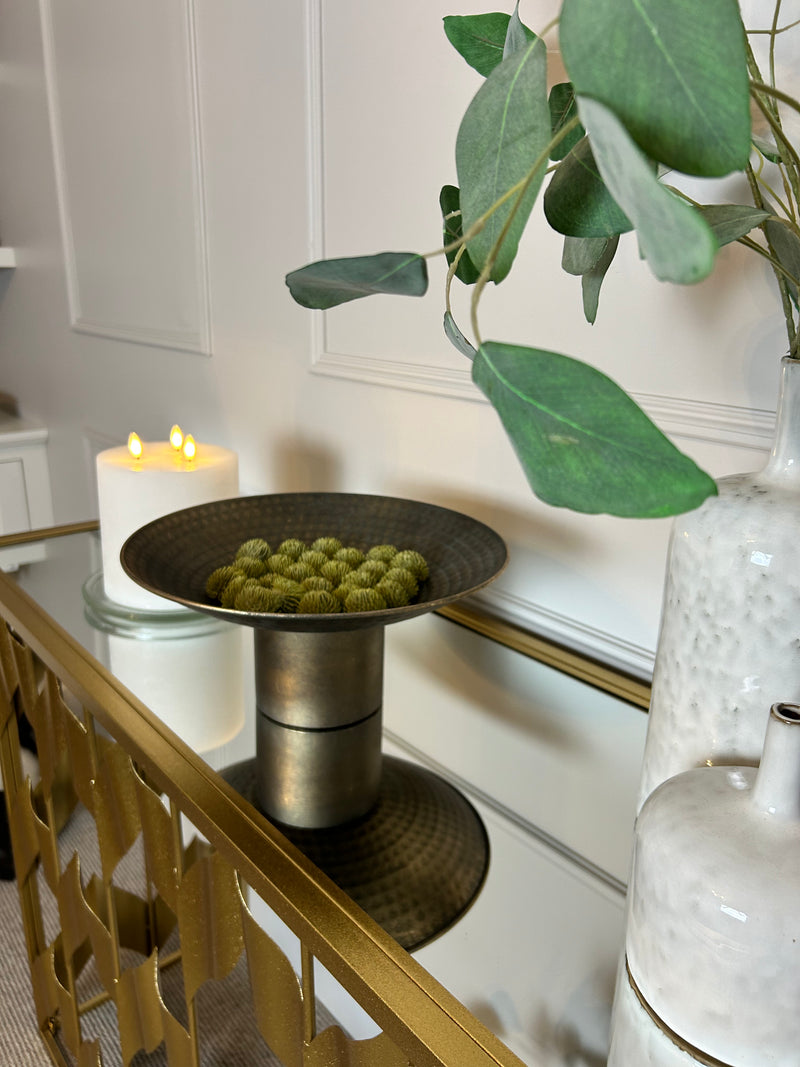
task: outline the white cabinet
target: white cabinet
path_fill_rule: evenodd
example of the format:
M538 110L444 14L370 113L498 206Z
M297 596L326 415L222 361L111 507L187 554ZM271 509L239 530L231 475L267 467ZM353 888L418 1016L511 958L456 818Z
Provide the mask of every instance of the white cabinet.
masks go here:
M0 412L0 536L53 526L53 511L46 449L48 433L45 427L33 421ZM45 542L18 545L0 549L0 567L6 571L15 569L21 564L44 559L46 554Z

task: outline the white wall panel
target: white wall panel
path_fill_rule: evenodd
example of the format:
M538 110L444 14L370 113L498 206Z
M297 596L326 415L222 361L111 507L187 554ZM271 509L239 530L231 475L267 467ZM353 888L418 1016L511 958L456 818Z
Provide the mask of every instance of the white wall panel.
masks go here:
M208 353L210 341L202 188L194 54L194 6L191 0L165 4L152 0L134 5L104 0L82 0L68 5L41 0L51 117L73 326L80 330L137 342Z

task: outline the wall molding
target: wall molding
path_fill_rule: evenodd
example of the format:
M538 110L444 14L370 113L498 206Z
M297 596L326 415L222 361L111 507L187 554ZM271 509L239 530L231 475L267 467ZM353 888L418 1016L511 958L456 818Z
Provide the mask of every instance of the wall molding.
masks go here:
M71 328L77 332L161 348L210 355L212 350L209 265L206 230L205 187L203 168L197 56L195 0L183 0L187 54L186 82L191 115L192 195L196 273L196 293L199 315L196 329L170 330L100 319L85 314L81 298L63 133L62 111L59 88L52 0L39 0L43 47L45 82L50 118L50 129L66 278L67 295Z
M591 626L575 618L552 610L502 588L498 581L470 598L477 606L525 630L548 639L649 683L651 679L655 660L655 651L633 643Z
M432 363L409 363L372 354L367 356L330 350L327 332L327 311L311 314L311 372L316 375L388 388L420 392L445 398L483 403L489 403L472 382L468 363L460 368L450 368ZM771 446L775 415L773 411L685 399L668 395L632 393L634 399L661 429L672 437L737 447L762 449ZM309 165L309 261L325 258L326 199L324 160L324 44L322 0L306 0L307 146Z

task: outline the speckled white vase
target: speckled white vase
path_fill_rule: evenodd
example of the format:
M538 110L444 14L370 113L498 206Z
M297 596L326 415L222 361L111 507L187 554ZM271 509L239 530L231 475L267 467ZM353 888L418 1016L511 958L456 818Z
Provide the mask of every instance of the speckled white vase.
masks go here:
M627 966L641 996L658 1019L690 1046L730 1067L797 1067L800 1062L800 905L800 705L776 704L770 712L760 768L711 767L687 771L663 783L650 797L637 818L626 937Z
M624 962L619 972L615 991L611 1043L606 1067L694 1067L698 1064L715 1067L725 1067L696 1049L692 1049L676 1035L667 1030L662 1021L656 1017L643 1002L634 987L627 968Z
M800 700L800 549L800 360L782 360L782 376L774 446L767 465L757 473L719 479L719 496L706 500L699 509L677 518L673 526L642 773L639 807L656 786L674 774L696 766L756 764L765 737L763 709L778 700Z

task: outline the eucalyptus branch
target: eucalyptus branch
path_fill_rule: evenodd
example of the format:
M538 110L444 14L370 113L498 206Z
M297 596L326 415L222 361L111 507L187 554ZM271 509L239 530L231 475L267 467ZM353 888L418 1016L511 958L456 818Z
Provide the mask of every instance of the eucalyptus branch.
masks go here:
M767 252L749 238L740 238L739 242L769 259L778 285L791 350L796 346L796 333L792 301L787 282L786 271L779 262L764 226L761 226L768 248ZM762 210L766 209L757 177L750 163L745 171L750 187L755 206Z
M737 238L737 242L757 253L769 262L773 270L780 273L785 279L800 289L800 278L796 277L782 265L772 253L748 236L744 236Z
M477 317L477 311L481 295L490 275L500 249L506 238L511 225L532 181L551 156L552 150L579 125L579 119L576 114L555 134L536 159L524 178L519 181L484 214L484 219L490 215L516 191L516 199L496 241L490 250L473 291L470 309L471 325L476 342L479 348L481 340Z
M787 168L779 164L785 187L787 182L792 192L795 203L800 203L800 181L797 176L800 172L800 157L793 146L784 135L777 109L770 106L759 93L763 90L769 94L770 87L757 82L751 82L751 95L769 124L775 136L777 145L782 153L790 157L791 166ZM800 105L790 97L785 94L780 94L796 107L800 112Z
M756 180L759 186L764 189L774 202L782 211L789 222L796 223L796 211L791 187L787 183L787 179L785 174L782 175L787 202L776 192L762 174L763 166L759 166L758 172L754 172Z
M775 51L776 29L779 18L782 0L776 0L770 37L769 52L770 85L775 86Z
M773 28L765 29L754 29L748 28L745 32L749 35L766 35L777 36L799 25L800 25L800 18L782 26L774 29Z
M458 265L463 255L466 251L466 245L462 244L458 249L453 260L449 265L445 285L445 299L446 311L452 315L452 310L450 298L453 277L455 277Z
M800 114L800 103L793 97L779 89L762 82L753 80L750 85L751 93L763 93L785 104Z

